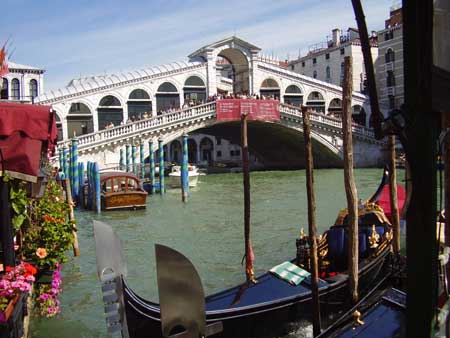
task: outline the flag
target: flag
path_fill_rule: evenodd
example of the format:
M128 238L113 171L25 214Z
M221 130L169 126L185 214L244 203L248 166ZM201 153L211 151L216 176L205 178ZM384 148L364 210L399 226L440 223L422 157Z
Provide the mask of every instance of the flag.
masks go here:
M8 64L6 56L6 42L5 44L0 51L0 77L8 73L9 71Z

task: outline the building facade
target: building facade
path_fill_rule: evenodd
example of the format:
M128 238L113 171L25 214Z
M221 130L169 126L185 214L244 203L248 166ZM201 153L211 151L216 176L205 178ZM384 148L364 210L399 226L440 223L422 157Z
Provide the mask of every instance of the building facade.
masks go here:
M6 100L25 103L30 103L34 102L35 98L44 92L44 70L34 67L19 64L12 62L8 62L9 72L1 78L0 100Z
M326 42L316 44L310 47L310 50L306 56L300 57L296 60L289 62L289 69L298 73L318 79L322 81L337 85L342 86L344 70L344 56L351 56L353 60L353 90L363 92L365 91L365 82L366 78L363 58L358 30L352 28L348 28L347 33L343 35L340 29L337 28L332 30L332 38ZM371 52L374 63L378 56L378 52L376 35L373 32L371 38Z
M380 106L388 110L400 108L404 101L404 83L403 40L402 15L402 9L399 5L390 8L390 18L385 21L385 29L378 32L379 58L379 62L377 63L376 72L378 92L380 102Z

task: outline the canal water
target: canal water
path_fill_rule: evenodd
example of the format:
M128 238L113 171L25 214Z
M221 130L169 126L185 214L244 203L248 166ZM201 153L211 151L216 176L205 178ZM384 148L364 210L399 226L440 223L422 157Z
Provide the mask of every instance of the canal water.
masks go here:
M244 268L241 264L244 249L243 238L243 199L242 174L232 173L201 176L197 188L192 188L188 203L182 204L180 190L170 190L164 195L149 196L146 210L105 212L100 215L86 211L76 211L81 256L77 258L70 257L63 269L62 313L55 319L32 319L31 330L33 338L86 338L107 337L100 288L96 273L96 262L92 220L101 220L111 225L123 241L128 265L128 280L137 293L146 298L157 300L157 285L155 271L154 243L167 245L181 252L193 262L201 277L206 295L245 281ZM308 232L305 170L293 171L251 172L251 234L255 257L255 272L259 274L287 259L293 258L296 252L295 241L302 227ZM343 177L343 170L335 169L315 170L316 215L319 232L323 232L333 223L339 210L346 205ZM383 169L360 169L355 171L359 198L366 199L377 189ZM301 337L302 333L294 334L288 337ZM399 172L399 180L403 179L403 173Z

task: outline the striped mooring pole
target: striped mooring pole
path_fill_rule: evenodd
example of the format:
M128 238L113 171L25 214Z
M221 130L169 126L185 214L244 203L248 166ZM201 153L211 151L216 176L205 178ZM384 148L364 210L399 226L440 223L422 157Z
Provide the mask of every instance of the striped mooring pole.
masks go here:
M163 140L161 137L158 141L159 149L159 173L160 189L160 193L161 195L165 193L165 179L164 175L165 171L164 166L164 153Z
M130 145L126 145L126 172L129 172L130 171L130 167L131 157Z
M124 149L120 148L120 153L119 166L119 170L124 170L124 163L123 150Z
M79 163L78 164L78 180L79 188L78 193L79 205L83 208L85 208L84 202L85 204L84 193L84 188L85 184L84 179L84 164L85 163L81 162Z
M188 136L187 134L183 134L182 139L182 147L183 145L182 152L182 160L181 173L180 177L181 181L182 201L187 203L187 199L189 195L189 186L188 165Z
M76 137L75 136L72 140L72 159L71 163L72 169L72 194L74 201L78 203L79 187L78 166L78 141Z
M63 147L63 169L65 177L66 178L70 178L69 171L68 154L68 149L65 147Z
M144 149L144 143L141 142L139 147L140 147L139 153L140 155L140 178L143 179L144 179L145 175L145 166Z
M95 162L94 165L94 177L95 197L95 204L97 213L100 213L101 211L101 200L100 181L100 176L99 167L97 162Z
M60 147L58 151L59 159L59 167L64 173L64 169L63 154L62 149L64 148Z
M153 147L153 142L151 141L150 140L148 144L149 146L149 152L150 170L150 174L151 192L153 194L155 194L155 161Z
M136 163L137 151L137 147L134 145L132 145L132 170L131 170L133 174L136 174Z

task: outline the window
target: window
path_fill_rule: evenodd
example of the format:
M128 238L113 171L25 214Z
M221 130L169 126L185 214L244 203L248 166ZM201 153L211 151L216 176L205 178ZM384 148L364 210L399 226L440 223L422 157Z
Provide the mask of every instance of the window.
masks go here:
M217 137L216 140L217 145L221 145L221 138L219 137Z
M302 65L302 67L305 67L305 62L303 60Z
M328 60L330 59L330 54L328 53L325 54L325 59Z
M385 41L390 40L394 38L394 34L393 30L386 32L385 35Z
M395 76L393 71L388 71L387 74L387 87L394 87L395 85Z
M386 53L385 56L385 62L387 63L396 61L395 60L395 55L394 51L390 48L389 48Z
M317 59L315 58L313 58L313 64L316 64L317 63Z
M326 68L326 79L329 80L331 79L331 73L330 68L328 65Z
M240 156L240 150L235 150L235 156Z
M234 156L234 152L235 154L234 150L230 150L230 156Z
M19 80L15 78L11 82L11 95L13 100L19 100L20 98L20 84Z
M316 80L317 76L317 72L315 69L313 73L313 78L315 78Z
M30 96L32 100L38 96L38 84L36 80L35 79L31 79L33 80L30 80L29 88L30 92Z
M340 55L345 55L345 50L346 49L342 48L340 50Z
M295 66L293 65L290 66L292 71L293 70L295 69Z
M342 87L344 77L345 67L344 62L342 62L341 65L340 83Z
M8 90L9 86L8 81L6 78L3 78L3 85L0 89L0 99L2 99L7 100L9 95L8 94Z
M222 156L222 152L221 151L217 151L216 153L216 157L221 157Z

